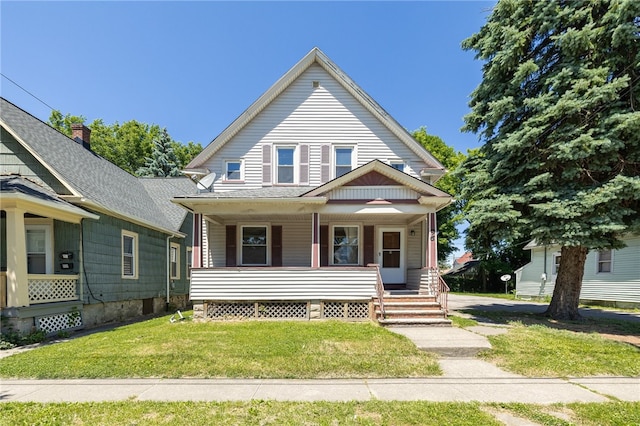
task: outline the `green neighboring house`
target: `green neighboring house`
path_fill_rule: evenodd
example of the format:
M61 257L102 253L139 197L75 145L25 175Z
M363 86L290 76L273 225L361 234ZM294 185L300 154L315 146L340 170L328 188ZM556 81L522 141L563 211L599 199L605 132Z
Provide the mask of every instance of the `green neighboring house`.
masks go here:
M189 178L136 178L91 151L89 129L81 125L74 126L72 139L68 137L6 100L0 98L1 143L0 148L0 235L0 302L3 332L10 329L26 332L37 329L52 333L161 312L169 308L184 308L188 302L192 233L192 214L170 202L173 197L195 193L195 184Z

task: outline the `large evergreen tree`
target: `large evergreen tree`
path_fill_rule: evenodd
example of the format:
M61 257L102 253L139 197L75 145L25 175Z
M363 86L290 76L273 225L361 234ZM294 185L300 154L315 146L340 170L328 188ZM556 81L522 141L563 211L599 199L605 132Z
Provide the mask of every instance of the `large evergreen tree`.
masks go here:
M555 318L579 318L578 303L587 252L594 249L621 247L624 233L640 231L640 17L640 3L636 0L605 1L553 0L546 1L500 0L480 31L463 42L463 49L476 51L476 58L485 61L482 81L473 93L470 105L473 111L465 117L465 129L479 134L484 143L478 155L470 156L463 166L465 173L463 197L469 199L468 214L471 235L497 241L529 237L542 244L561 244L561 261L554 292L547 314Z
M170 138L165 127L160 135L153 142L153 150L150 157L147 157L145 166L138 169L136 174L139 176L169 177L175 177L180 175L180 169L178 165L178 160L173 150Z

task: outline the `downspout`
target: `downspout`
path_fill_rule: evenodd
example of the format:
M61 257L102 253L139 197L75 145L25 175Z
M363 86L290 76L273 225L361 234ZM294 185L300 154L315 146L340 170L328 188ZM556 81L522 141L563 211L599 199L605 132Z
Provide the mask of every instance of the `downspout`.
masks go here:
M170 260L171 262L170 255L170 240L174 235L168 235L166 241L166 251L167 249L166 258L167 262L166 263L166 298L165 309L168 313L169 309L170 287Z

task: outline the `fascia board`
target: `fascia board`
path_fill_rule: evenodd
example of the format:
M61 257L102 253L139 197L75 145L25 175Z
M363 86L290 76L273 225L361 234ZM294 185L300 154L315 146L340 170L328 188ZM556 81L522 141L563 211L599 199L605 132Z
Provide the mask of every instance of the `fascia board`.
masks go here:
M27 143L9 126L2 120L0 118L0 125L6 129L21 145L57 179L73 196L79 197L83 196L70 184L53 168L41 157L33 150L31 146Z
M109 209L99 204L85 198L79 197L68 197L60 196L68 201L107 215L113 217L129 222L170 235L173 237L185 238L186 234L166 228L157 226L146 221L122 214Z
M0 199L0 204L3 209L10 208L19 208L34 214L52 218L66 222L73 223L79 223L83 218L98 220L99 216L72 205L61 205L51 201L41 200L25 194L17 193L3 193Z

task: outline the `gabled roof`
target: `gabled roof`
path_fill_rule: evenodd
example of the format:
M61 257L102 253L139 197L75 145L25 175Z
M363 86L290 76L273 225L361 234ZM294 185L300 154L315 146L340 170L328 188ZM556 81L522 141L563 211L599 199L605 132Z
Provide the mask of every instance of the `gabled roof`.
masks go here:
M318 48L315 47L288 71L237 118L219 135L195 158L187 165L187 169L198 168L203 164L269 105L275 98L283 92L305 71L313 64L318 64L337 81L361 104L426 163L430 169L444 170L444 166L423 147L372 98Z
M323 195L332 190L345 185L371 172L376 172L387 177L401 185L406 186L426 196L441 197L451 199L450 195L419 179L415 178L392 167L378 160L373 160L368 163L311 190L302 196L306 197Z
M167 212L163 207L158 205L141 180L131 175L35 117L4 99L0 97L0 124L58 180L72 195L61 197L74 204L107 214L167 233L175 233L179 229L175 225L176 221L169 218L172 214ZM171 196L179 195L185 192L187 188L180 185ZM191 191L195 191L194 184Z

